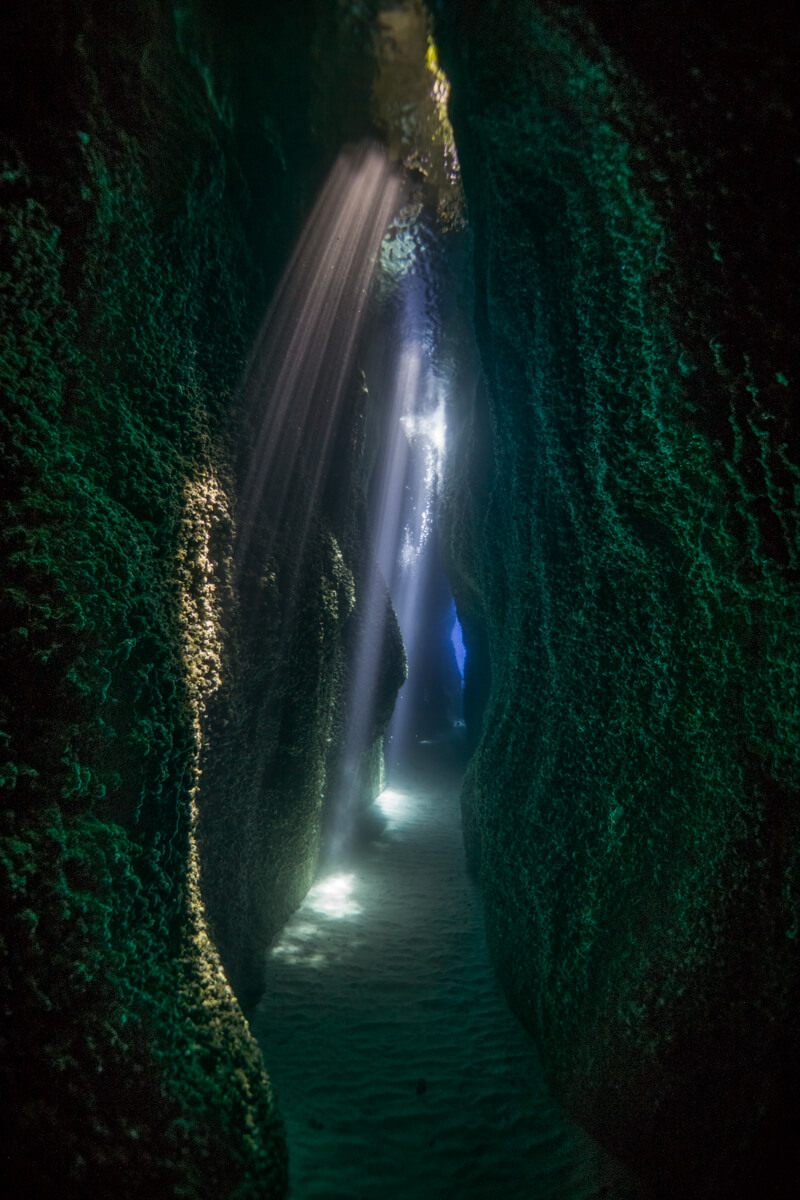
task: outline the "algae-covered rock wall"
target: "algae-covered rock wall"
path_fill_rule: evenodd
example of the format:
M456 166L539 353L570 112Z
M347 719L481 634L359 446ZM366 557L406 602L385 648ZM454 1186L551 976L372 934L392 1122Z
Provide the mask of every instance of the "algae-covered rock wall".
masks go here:
M332 34L325 71L317 54L323 4L296 4L275 29L266 18L249 27L245 6L145 4L85 3L7 5L0 26L4 123L1 172L2 438L2 881L4 1180L13 1196L262 1197L284 1193L285 1147L262 1061L239 1006L257 994L259 954L311 881L317 860L325 792L341 729L350 645L360 618L363 391L355 389L342 418L348 468L311 515L306 564L288 615L277 555L253 592L238 587L233 564L238 493L249 425L239 387L250 344L310 201L342 139L360 132L346 111L311 136L339 52ZM403 647L388 646L383 709L398 683Z
M579 1119L671 1196L757 1195L772 1170L786 1184L798 1065L798 697L798 455L791 428L788 302L796 257L790 191L794 146L789 103L794 16L787 5L589 4L476 3L436 6L474 241L475 311L494 445L492 483L473 490L469 473L485 456L482 434L464 442L447 493L449 553L463 628L488 631L493 691L463 797L468 848L480 874L492 951L512 1006L537 1039L556 1090Z

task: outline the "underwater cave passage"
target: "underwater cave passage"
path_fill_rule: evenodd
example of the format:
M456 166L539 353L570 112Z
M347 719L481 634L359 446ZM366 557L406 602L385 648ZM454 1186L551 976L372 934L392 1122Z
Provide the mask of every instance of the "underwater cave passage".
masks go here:
M442 354L443 313L458 308L458 282L448 272L435 211L420 201L406 176L396 203L383 238L359 345L331 336L324 376L337 375L336 353L351 354L341 376L361 372L370 429L378 434L367 498L371 562L365 572L354 644L342 762L328 804L327 844L318 878L267 954L265 991L252 1021L287 1125L292 1197L424 1199L448 1195L589 1200L610 1184L623 1194L616 1170L588 1136L566 1119L549 1096L534 1044L510 1013L490 964L477 885L467 872L458 800L467 741L464 713L465 643L441 557L437 510L445 476L449 416L468 371ZM374 731L387 626L396 619L405 649L407 672L384 736L385 784L373 805L365 810L360 771ZM283 302L311 312L317 276L312 272L280 292L269 321L281 330ZM266 334L266 343L291 356L302 351L303 340ZM305 367L282 361L270 367L276 378L298 379ZM328 322L336 312L320 301L319 318ZM320 473L336 469L314 450ZM318 244L315 253L326 264L328 250Z
M389 420L372 487L372 536L376 561L367 595L373 611L357 647L346 749L353 758L364 751L379 667L380 644L373 627L381 624L387 585L406 648L408 671L385 737L387 786L365 812L354 793L335 796L337 811L322 872L267 954L264 994L252 1020L288 1131L291 1195L297 1200L388 1196L411 1200L457 1195L479 1198L587 1200L603 1195L634 1195L596 1144L564 1116L549 1096L535 1045L508 1009L490 962L478 886L466 868L458 794L464 762L463 677L466 650L439 552L436 506L447 441L442 383L425 352L425 332L409 316L422 313L416 283L406 281L403 326L417 331L397 352L367 346L367 361L382 360Z
M457 1195L478 1198L585 1200L603 1195L628 1196L597 1146L562 1114L549 1097L534 1044L507 1008L488 957L479 892L465 868L458 804L458 773L434 754L377 798L368 837L312 889L268 955L265 992L253 1022L287 1127L292 1196L299 1200L344 1196L368 1200L381 1194L411 1200Z
M263 997L252 1020L288 1130L291 1195L297 1200L388 1195L407 1200L459 1195L478 1198L588 1200L606 1194L627 1195L615 1168L592 1141L562 1114L549 1096L535 1046L506 1005L490 961L477 885L467 872L458 800L463 762L462 682L465 653L452 597L439 557L434 505L444 446L443 409L432 400L418 347L399 355L397 395L407 404L384 448L375 542L383 571L375 573L377 604L385 572L408 654L408 674L385 738L388 785L365 813L344 798L333 847L317 880L268 953ZM362 688L375 673L374 647L366 638L354 680ZM366 727L362 714L357 713L350 749Z
M24 1198L266 1200L292 1200L634 1200L744 1200L796 1192L800 1066L800 516L792 321L797 4L638 4L536 0L208 0L32 2L0 8L0 454L0 616L0 898L7 1194Z

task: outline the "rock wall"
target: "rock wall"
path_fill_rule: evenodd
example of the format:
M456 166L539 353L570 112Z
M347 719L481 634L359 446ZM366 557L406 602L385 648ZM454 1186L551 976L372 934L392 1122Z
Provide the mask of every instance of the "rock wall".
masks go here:
M792 139L789 104L793 18L787 6L583 3L477 3L437 5L444 66L453 84L452 112L474 239L475 311L494 447L488 484L479 404L465 427L447 498L449 551L456 597L467 638L488 636L493 691L463 797L468 848L480 875L492 952L512 1006L537 1039L555 1089L578 1119L670 1196L757 1196L768 1175L789 1179L798 1058L798 635L797 446L791 435L788 305L796 246L790 231Z
M324 5L308 3L252 23L245 6L138 4L119 9L85 3L9 5L3 12L2 258L2 685L3 1090L6 1188L16 1196L263 1197L284 1194L286 1150L263 1064L240 1008L257 994L263 947L310 885L319 852L325 795L342 730L350 647L357 634L362 561L364 391L352 392L342 421L343 469L311 517L307 560L289 604L276 554L252 589L238 587L232 563L239 487L248 426L239 388L247 352L306 209L342 139L361 132L344 105L337 117L324 101L351 42ZM386 651L382 721L402 673L403 649L392 625Z

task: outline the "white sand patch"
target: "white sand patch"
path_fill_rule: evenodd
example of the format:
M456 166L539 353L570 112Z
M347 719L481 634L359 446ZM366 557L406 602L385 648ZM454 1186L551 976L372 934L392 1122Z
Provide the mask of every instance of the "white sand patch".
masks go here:
M637 1195L592 1141L563 1116L547 1094L534 1044L507 1009L489 962L478 891L466 873L458 807L458 779L433 768L404 787L395 784L377 803L386 826L354 856L317 883L269 955L267 991L254 1022L288 1128L293 1200L449 1200L617 1200Z

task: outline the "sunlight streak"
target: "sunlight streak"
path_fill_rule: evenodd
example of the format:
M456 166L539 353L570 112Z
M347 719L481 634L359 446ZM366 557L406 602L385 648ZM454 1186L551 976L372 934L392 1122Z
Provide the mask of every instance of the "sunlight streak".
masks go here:
M255 426L255 440L238 515L236 565L239 576L244 571L254 542L258 542L256 571L268 556L289 513L294 513L293 527L301 532L292 538L292 561L301 564L307 533L328 475L370 287L384 231L398 203L401 185L397 172L377 145L342 151L311 214L265 318L247 369L244 388Z

